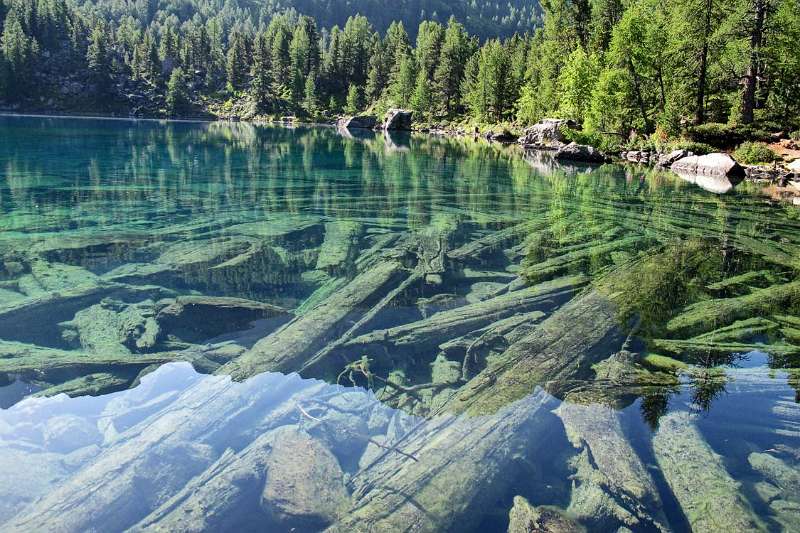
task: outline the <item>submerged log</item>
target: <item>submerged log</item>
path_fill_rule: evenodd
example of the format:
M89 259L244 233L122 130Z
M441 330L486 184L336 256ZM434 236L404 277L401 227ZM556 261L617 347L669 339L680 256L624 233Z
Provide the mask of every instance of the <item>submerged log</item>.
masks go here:
M520 496L514 496L513 506L509 513L509 520L508 533L583 533L586 529L569 518L557 509L545 506L534 507L524 498Z
M495 232L471 242L451 251L447 254L449 258L458 261L478 258L485 253L499 248L516 239L522 238L533 232L540 230L548 226L549 222L546 220L536 220L538 221L527 222L515 225Z
M412 349L418 352L432 349L446 341L485 327L493 323L519 313L554 307L570 296L588 280L582 276L573 276L558 279L522 290L509 293L490 299L437 313L426 319L382 330L374 331L356 338L344 344L342 349L355 353L369 353L373 347L387 347Z
M606 295L597 290L592 290L577 297L560 308L527 335L509 347L506 352L458 391L448 403L448 410L476 414L493 412L502 406L532 393L536 385L544 386L547 390L558 397L562 397L575 380L587 379L592 376L592 365L619 351L625 338L617 318L617 307Z
M667 331L676 335L707 332L725 326L729 325L738 320L747 319L760 314L769 314L774 312L776 308L790 301L800 299L800 280L788 283L777 285L762 289L754 289L752 293L742 296L730 298L706 300L689 306L680 314L670 320L667 324Z
M698 430L691 414L684 412L673 412L661 418L659 428L652 441L654 453L660 469L694 532L698 533L726 531L744 532L762 530L762 525L740 492L740 486L728 473L721 457L714 452Z
M242 379L266 371L295 371L308 359L347 330L352 321L356 321L399 279L408 275L400 263L394 260L386 260L373 268L357 276L341 289L301 316L297 317L273 333L259 341L253 348L238 359L222 367L217 373L230 374L236 379Z
M451 530L468 531L478 526L476 519L493 503L494 495L512 482L517 455L529 455L545 443L548 432L547 414L554 406L554 399L541 391L488 417L458 417L442 415L426 422L411 433L402 443L404 452L417 457L417 461L387 451L357 476L358 489L354 495L354 503L342 520L330 528L330 532L369 531L394 531L421 532Z
M347 221L334 221L325 224L325 236L317 260L316 269L328 271L334 270L341 270L346 267L348 263L354 259L357 252L357 244L364 230L363 225L357 222Z
M663 514L661 501L653 479L624 434L618 412L604 405L579 405L563 403L555 412L563 422L567 436L572 445L582 453L575 462L577 470L568 512L596 530L612 530L621 526L637 529L667 530L667 521Z

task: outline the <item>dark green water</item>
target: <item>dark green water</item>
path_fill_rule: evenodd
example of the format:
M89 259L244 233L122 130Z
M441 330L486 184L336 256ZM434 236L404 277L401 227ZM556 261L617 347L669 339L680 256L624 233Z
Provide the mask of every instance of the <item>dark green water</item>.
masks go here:
M548 155L470 141L365 133L353 136L327 128L280 128L233 124L0 117L0 530L5 531L561 531L799 531L800 523L800 221L794 208L773 204L747 183L721 196L665 172L625 166L560 166Z

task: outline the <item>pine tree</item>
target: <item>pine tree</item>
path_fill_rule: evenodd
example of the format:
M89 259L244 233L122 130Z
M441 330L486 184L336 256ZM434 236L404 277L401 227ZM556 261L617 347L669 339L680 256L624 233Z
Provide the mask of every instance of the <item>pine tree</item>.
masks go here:
M315 117L319 112L319 103L316 82L316 72L311 72L307 77L305 82L303 108L311 117Z
M28 36L24 30L20 16L13 8L7 15L4 23L2 36L0 40L0 45L5 61L8 74L8 93L13 96L21 97L33 85L33 68L39 49L37 41L32 37Z
M460 107L461 85L465 68L468 58L472 55L471 44L463 26L451 17L445 34L438 63L434 73L434 83L441 108L447 116L451 116Z
M559 76L559 85L561 92L561 96L559 104L559 111L561 115L582 122L588 114L591 102L592 94L599 75L599 62L595 56L589 56L580 45L572 52Z
M181 67L176 67L171 74L167 85L166 104L168 114L172 116L180 115L188 110L189 104L189 99L185 74Z
M428 77L424 69L419 69L416 80L415 87L410 103L416 117L430 118L433 98Z
M355 115L359 113L362 107L362 92L359 86L352 84L350 84L348 91L345 110L350 115Z
M401 61L400 67L390 88L392 102L395 106L402 107L409 107L416 84L416 74L415 76L416 66L412 56L409 55L404 57Z
M91 38L86 57L92 83L99 98L104 99L107 97L110 89L112 73L111 70L111 61L107 39L107 31L103 25L99 24L92 30Z
M238 31L234 31L231 36L230 44L228 50L226 67L228 87L229 91L239 91L244 89L247 82L247 76L249 69L249 50L248 41L245 35Z
M252 79L251 88L253 98L257 112L270 112L273 106L274 100L271 59L271 49L268 36L265 32L260 32L256 37L254 44L253 57L253 66L251 74Z

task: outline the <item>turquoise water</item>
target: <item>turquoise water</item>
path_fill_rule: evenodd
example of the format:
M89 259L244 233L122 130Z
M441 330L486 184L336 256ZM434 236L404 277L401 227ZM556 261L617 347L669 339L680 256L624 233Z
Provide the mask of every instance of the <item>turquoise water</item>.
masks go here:
M238 123L197 123L0 116L0 530L357 531L528 531L535 527L613 531L792 531L800 528L800 285L800 222L793 208L774 204L749 183L720 196L666 172L641 167L558 165L551 156L469 140L343 132L323 127L280 128Z

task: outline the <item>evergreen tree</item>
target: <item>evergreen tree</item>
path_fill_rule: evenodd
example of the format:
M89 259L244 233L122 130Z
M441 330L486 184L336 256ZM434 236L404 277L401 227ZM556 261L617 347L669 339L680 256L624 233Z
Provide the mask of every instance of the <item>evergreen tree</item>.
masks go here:
M441 109L447 116L451 116L460 106L461 84L466 64L473 51L469 38L463 26L452 17L448 23L439 58L433 77L435 86Z
M255 39L253 53L253 66L251 74L252 79L251 88L253 98L257 112L270 112L273 106L274 100L271 60L271 50L269 38L266 32L260 32Z
M414 91L410 103L416 117L430 118L433 101L433 97L428 77L424 69L420 68L417 74Z
M311 72L307 77L304 86L304 94L303 107L308 114L313 117L317 115L319 111L319 103L316 82L316 72Z
M561 95L559 109L561 115L582 122L588 115L591 103L592 93L599 75L599 63L596 57L588 55L581 46L573 51L559 77L559 85L561 89Z
M166 102L167 111L169 115L174 116L184 113L189 109L189 99L185 74L181 67L176 67L171 74L167 85Z
M415 74L416 66L412 56L408 55L402 59L399 68L390 88L390 93L392 102L395 106L402 107L409 107L416 85L416 76Z
M362 92L359 86L352 84L349 87L347 97L345 111L350 115L355 115L359 113L362 107Z
M103 25L97 25L92 31L91 38L86 57L92 83L98 96L101 100L107 97L110 89L112 74L111 60L109 50L109 45L107 41L107 31Z
M228 87L229 91L236 91L243 90L247 82L247 77L249 70L249 54L250 56L248 41L245 35L238 31L234 31L231 36L230 44L228 50L226 67Z
M32 86L34 63L37 57L39 49L37 41L32 37L28 36L23 28L22 20L15 10L11 9L6 16L0 43L8 75L7 90L9 95L20 97Z

